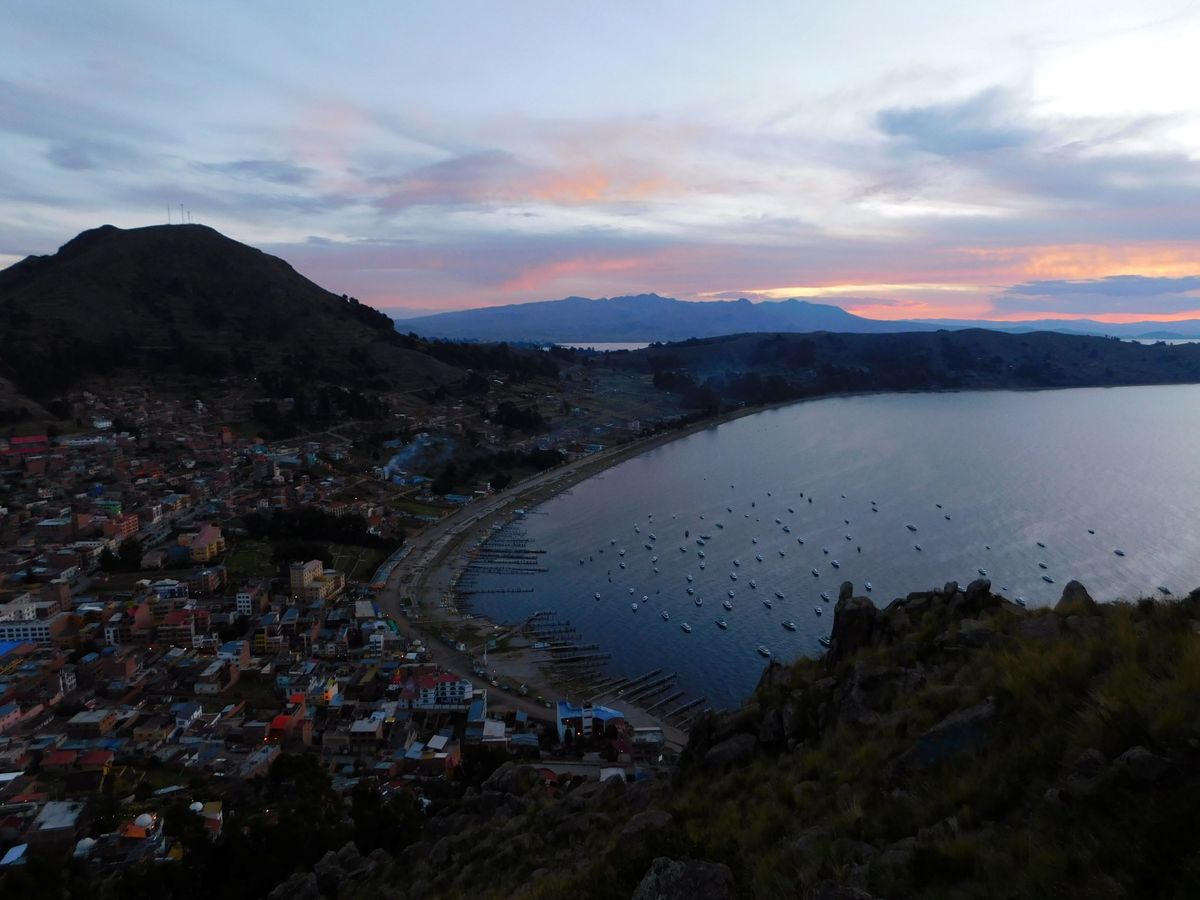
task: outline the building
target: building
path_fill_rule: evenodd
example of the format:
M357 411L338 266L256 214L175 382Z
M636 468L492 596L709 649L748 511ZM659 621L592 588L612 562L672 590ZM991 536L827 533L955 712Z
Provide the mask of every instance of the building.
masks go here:
M469 708L474 694L473 684L453 673L440 673L435 675L423 675L417 681L417 693L412 703L412 708L420 710L465 710Z
M306 562L295 562L291 564L289 572L290 580L290 593L293 598L303 598L307 589L314 579L324 571L324 564L319 560L310 560Z
M590 738L597 734L602 734L607 725L611 723L616 724L624 721L624 715L617 710L602 706L583 705L579 706L561 699L557 705L557 714L556 718L559 741L565 741L568 730L576 738Z
M257 584L244 586L237 591L235 600L237 613L241 616L251 617L263 611L268 600L265 584L261 582Z
M179 538L179 544L189 548L191 559L196 562L205 563L209 562L226 551L225 540L219 528L210 524L205 524L198 532L181 534Z
M30 846L46 850L66 851L72 849L81 831L85 803L81 801L49 801L41 809L25 836Z
M44 646L50 646L56 638L66 633L71 623L71 614L59 612L49 618L43 619L24 619L9 621L0 621L0 643L9 642L29 642Z

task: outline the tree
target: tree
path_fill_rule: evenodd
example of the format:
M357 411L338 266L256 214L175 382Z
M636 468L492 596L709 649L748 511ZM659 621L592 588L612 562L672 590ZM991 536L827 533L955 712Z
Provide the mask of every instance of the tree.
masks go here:
M118 556L121 569L127 571L136 571L141 568L141 561L143 554L143 547L141 541L135 537L129 537L119 547Z

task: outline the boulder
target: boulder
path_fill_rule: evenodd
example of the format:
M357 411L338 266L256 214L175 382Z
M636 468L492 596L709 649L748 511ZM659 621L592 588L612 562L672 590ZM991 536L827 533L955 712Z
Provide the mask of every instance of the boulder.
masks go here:
M897 768L903 770L923 770L959 754L972 751L983 745L995 715L995 703L990 699L969 708L952 713L920 736L914 746L900 756L896 761Z
M1140 784L1152 784L1164 776L1170 767L1170 762L1166 759L1153 753L1144 747L1140 746L1135 746L1121 754L1115 761L1116 767L1134 781Z
M1099 610L1096 603L1091 597L1084 586L1076 580L1071 580L1064 588L1060 599L1054 608L1055 612L1062 615L1073 615L1088 616L1096 614Z
M1038 615L1019 621L1015 627L1015 632L1018 637L1041 642L1050 642L1058 638L1062 631L1062 621L1059 617L1052 615Z
M670 814L662 810L652 809L632 816L618 834L614 849L619 856L626 857L633 854L652 837L670 827L674 820Z
M981 647L991 642L995 637L995 632L989 624L977 619L965 618L960 621L958 638L960 642L970 647Z
M853 597L839 600L835 609L831 640L832 647L826 659L832 665L852 655L861 648L870 644L875 636L878 611L871 599L864 597Z
M632 900L734 900L735 896L733 874L727 866L707 861L686 859L676 860L665 857L657 857L654 861L632 895Z
M322 894L315 874L308 872L295 874L272 890L268 896L269 900L320 900Z
M705 754L704 763L709 768L722 768L729 766L736 765L749 760L754 754L756 739L753 735L745 734L737 734L725 740L713 747Z
M851 599L853 596L853 584L849 581L844 581L840 586L839 591L838 602Z
M517 795L523 795L539 782L539 774L537 768L529 765L522 765L512 762L506 762L493 772L491 776L483 783L482 790Z
M1108 767L1108 761L1101 751L1093 747L1081 753L1071 765L1065 784L1065 790L1073 799L1082 799L1092 794L1100 784Z

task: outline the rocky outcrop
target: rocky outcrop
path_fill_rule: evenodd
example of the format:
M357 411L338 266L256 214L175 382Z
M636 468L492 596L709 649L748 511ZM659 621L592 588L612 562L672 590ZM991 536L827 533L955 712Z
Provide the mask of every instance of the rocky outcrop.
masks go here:
M869 597L850 597L839 600L836 606L831 638L832 646L827 656L830 665L835 665L842 660L851 656L862 648L871 644L876 634L876 623L880 613Z
M356 845L350 842L337 851L328 851L314 866L311 872L296 874L275 888L269 895L270 900L317 900L321 898L338 898L355 884L366 880L391 860L391 856L379 848L366 857L361 855Z
M632 900L734 900L735 896L733 874L726 865L700 860L683 859L677 860L658 856L632 895Z
M737 734L720 742L707 751L704 757L704 763L706 767L718 769L739 764L751 758L754 754L756 743L756 736L749 734Z
M985 743L990 725L995 717L996 711L994 702L990 699L971 707L951 714L920 736L916 744L897 759L895 765L897 770L923 770L956 756L979 748Z
M1134 782L1144 785L1152 784L1158 781L1166 774L1170 767L1170 762L1166 759L1153 753L1143 746L1135 746L1121 754L1114 762L1114 767L1130 778Z
M1071 580L1064 588L1060 599L1054 608L1054 612L1066 616L1074 615L1085 616L1094 615L1098 609L1097 605L1084 586L1076 580Z

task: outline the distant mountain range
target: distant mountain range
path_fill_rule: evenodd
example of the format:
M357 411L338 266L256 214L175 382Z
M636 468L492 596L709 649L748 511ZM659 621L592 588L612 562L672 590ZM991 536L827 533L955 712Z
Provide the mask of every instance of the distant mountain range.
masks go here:
M426 337L459 340L575 343L675 341L751 332L794 332L891 333L947 329L982 328L1013 333L1042 331L1154 339L1200 338L1200 320L1116 324L1087 320L974 321L970 320L876 320L854 315L839 307L797 299L755 302L745 299L726 301L684 301L651 293L604 299L579 297L459 311L397 320L397 330Z

